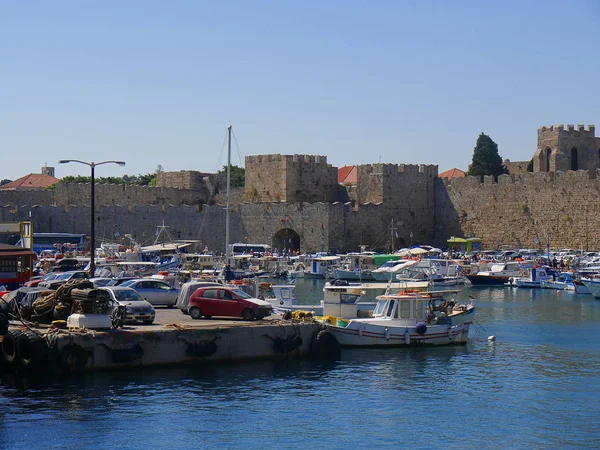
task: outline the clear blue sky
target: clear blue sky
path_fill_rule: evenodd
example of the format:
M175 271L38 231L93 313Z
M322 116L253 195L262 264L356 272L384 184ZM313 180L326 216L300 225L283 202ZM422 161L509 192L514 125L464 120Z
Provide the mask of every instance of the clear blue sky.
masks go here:
M273 153L326 155L332 166L383 162L438 164L440 172L455 166L467 170L478 134L485 131L498 145L501 157L528 161L536 150L536 129L544 124L600 124L599 78L600 1L299 1L20 1L0 0L0 145L2 152L0 179L12 179L39 172L44 163L55 166L57 176L89 174L89 169L77 164L57 165L59 159L103 160L122 159L128 163L124 168L108 165L97 169L97 177L153 173L160 164L167 172L187 169L214 172L227 161L222 151L226 127L232 123L240 150L234 149L232 163L239 165L242 156Z

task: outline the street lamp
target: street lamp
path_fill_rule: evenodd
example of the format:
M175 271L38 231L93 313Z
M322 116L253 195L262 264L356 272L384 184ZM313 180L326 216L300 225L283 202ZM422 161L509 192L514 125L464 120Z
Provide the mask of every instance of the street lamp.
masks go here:
M90 241L90 256L89 277L92 278L95 276L95 263L94 259L95 255L95 180L94 175L96 166L112 163L116 164L120 166L125 166L125 162L121 161L105 161L97 163L93 162L86 162L79 160L69 159L71 160L59 160L59 164L74 163L80 163L89 166L91 170L91 192L90 196L91 202L91 218Z

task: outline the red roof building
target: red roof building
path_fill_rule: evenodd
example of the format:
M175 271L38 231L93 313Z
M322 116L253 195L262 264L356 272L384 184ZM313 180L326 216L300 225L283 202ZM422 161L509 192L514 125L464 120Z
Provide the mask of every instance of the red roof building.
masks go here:
M345 185L356 185L358 181L357 166L345 166L338 169L338 183Z
M59 179L49 175L45 174L30 174L16 180L6 184L0 187L0 189L44 189L60 181Z
M449 181L450 181L454 178L462 178L466 176L466 172L456 168L452 168L452 169L446 171L439 174L438 177L441 178L445 178Z

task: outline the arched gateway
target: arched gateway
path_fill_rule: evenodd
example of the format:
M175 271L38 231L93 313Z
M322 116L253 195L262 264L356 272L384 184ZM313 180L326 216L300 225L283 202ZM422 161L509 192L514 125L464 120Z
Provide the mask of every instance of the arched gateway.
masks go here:
M284 228L275 233L273 237L272 248L280 250L286 249L289 251L300 251L300 238L299 234L295 231L289 228Z

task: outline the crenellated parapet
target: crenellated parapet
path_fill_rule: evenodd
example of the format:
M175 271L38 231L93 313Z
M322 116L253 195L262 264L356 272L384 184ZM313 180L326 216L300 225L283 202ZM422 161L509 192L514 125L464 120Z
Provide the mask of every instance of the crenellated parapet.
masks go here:
M534 158L534 172L553 172L571 170L594 170L600 167L600 139L595 137L595 125L588 125L587 130L584 125L562 125L538 127L537 138L538 143Z
M584 125L582 124L577 125L577 129L575 129L575 125L567 125L566 130L563 124L554 126L554 125L547 126L543 126L538 128L538 136L542 135L547 136L547 133L556 133L557 136L564 135L564 133L580 133L584 135L590 135L595 138L595 125L588 125L588 129L586 130Z

